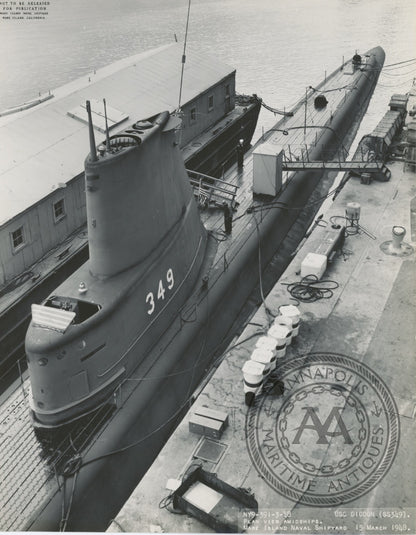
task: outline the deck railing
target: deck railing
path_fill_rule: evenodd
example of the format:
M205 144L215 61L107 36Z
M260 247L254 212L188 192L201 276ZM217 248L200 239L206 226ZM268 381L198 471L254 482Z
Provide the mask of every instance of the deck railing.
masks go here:
M201 206L206 207L210 204L222 205L225 202L234 208L236 203L236 198L238 186L226 181L200 173L195 171L187 170L191 185L193 188L195 196Z

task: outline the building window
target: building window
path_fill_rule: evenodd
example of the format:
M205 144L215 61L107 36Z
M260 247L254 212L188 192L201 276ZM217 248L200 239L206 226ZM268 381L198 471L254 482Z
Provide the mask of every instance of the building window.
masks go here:
M231 107L231 99L230 88L230 84L226 84L225 87L225 112L227 113L230 111Z
M23 246L25 245L24 234L23 226L17 229L11 233L11 237L13 249L13 251L15 251L19 249Z
M214 106L214 97L215 96L211 95L208 98L208 110L209 112L213 110Z
M54 216L55 222L57 222L64 218L66 214L65 210L65 206L64 199L60 199L60 200L54 203L53 206Z
M196 109L194 106L192 109L191 107L190 114L190 122L192 123L196 121Z

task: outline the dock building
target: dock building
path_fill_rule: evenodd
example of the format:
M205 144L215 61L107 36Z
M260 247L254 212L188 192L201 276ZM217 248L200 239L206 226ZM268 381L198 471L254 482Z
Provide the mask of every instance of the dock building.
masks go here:
M2 142L0 149L1 198L0 225L0 287L19 275L84 226L86 221L84 173L84 160L88 145L88 130L86 120L85 100L91 99L97 142L105 139L104 97L107 103L108 124L110 136L125 128L126 122L144 120L164 110L172 111L181 107L182 126L177 136L181 149L235 108L235 69L203 53L187 52L180 103L179 92L181 75L182 45L174 43L121 60L17 107L0 112L0 135Z

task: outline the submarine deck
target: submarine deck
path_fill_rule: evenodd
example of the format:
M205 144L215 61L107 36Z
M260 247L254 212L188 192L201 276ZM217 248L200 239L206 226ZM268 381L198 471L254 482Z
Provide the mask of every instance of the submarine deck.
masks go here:
M39 507L50 499L51 494L61 491L58 478L54 470L55 462L51 459L64 457L65 452L58 451L52 452L39 443L32 428L29 415L27 399L28 380L21 385L15 382L15 389L11 396L2 396L8 400L2 407L0 422L0 441L3 454L1 462L2 480L0 490L0 529L14 531L28 529ZM342 104L347 93L353 91L355 76L346 64L344 70L339 70L319 87L328 91L338 89L331 92L331 104L325 108L318 110L313 106L314 92L309 90L306 108L308 127L304 130L304 99L299 102L294 116L282 119L273 130L264 136L272 144L290 146L291 153L299 158L303 158L303 151L319 142L319 137L330 122L338 106ZM244 166L242 172L236 172L236 165L224 177L239 186L237 201L239 205L234 217L235 221L231 238L220 240L217 257L221 263L226 254L229 260L232 256L232 251L238 251L247 237L247 229L251 227L251 233L257 232L251 215L246 216L247 209L252 205L253 154L251 150L244 161ZM201 213L206 228L217 231L223 227L223 211L209 209ZM150 491L143 502L148 504L148 513L154 512L155 497ZM132 531L141 531L147 523L141 520ZM183 431L181 427L167 447L171 447ZM182 449L189 446L194 437L187 437ZM175 467L171 457L169 472ZM233 407L238 397L234 394ZM168 531L175 531L172 524ZM259 199L255 204L262 204ZM183 461L177 457L176 462ZM163 453L159 462L164 458Z
M360 496L357 478L347 481L345 472L333 485L344 485L345 493L355 487L357 497L345 504L312 507L299 500L291 500L274 490L267 482L267 474L259 472L248 453L246 419L249 411L244 402L242 367L254 348L257 337L267 331L270 319L262 305L242 334L227 350L223 361L204 387L193 407L178 427L158 457L109 528L109 532L213 532L211 528L194 518L181 514L173 514L159 505L171 493L166 487L168 479L180 481L191 464L199 463L235 488L250 488L259 504L259 513L251 526L245 526L243 512L240 516L241 525L247 532L322 533L393 533L398 530L409 533L416 533L416 486L412 461L415 455L416 433L416 399L413 386L416 369L414 327L416 323L416 273L415 264L416 224L412 210L415 174L401 161L387 162L392 174L390 182L374 182L369 185L361 184L358 178L351 178L337 198L323 214L323 220L329 222L331 217L344 216L346 203L359 202L361 206L361 232L347 236L342 253L329 266L322 279L338 282L331 298L299 304L301 315L300 332L282 361L288 363L286 369L298 356L316 353L348 356L374 370L384 381L397 406L390 416L398 418L401 430L399 438L386 435L383 440L373 439L380 446L387 439L396 440L397 454L376 485ZM313 251L326 230L318 224L264 302L273 315L278 315L279 305L291 303L287 285L299 280L301 263L307 253ZM225 411L228 415L229 424L220 438L207 438L189 431L189 420L196 407ZM392 238L392 228L395 224L406 228L405 242L412 245L414 251L408 256L385 254L381 246ZM377 430L380 424L375 424L382 412L375 399L369 400L366 412ZM333 449L339 439L334 432L324 461L339 458L340 452ZM274 397L269 405L272 416L273 404L279 409L291 391L287 382L283 397ZM296 450L300 456L307 455L316 439L315 430L310 430L311 441ZM208 452L220 453L207 463L197 451L203 444ZM258 443L265 459L268 451L276 453L271 447L272 442ZM326 396L313 398L324 416ZM269 476L283 476L277 462L274 469L269 465ZM334 487L328 487L325 498L330 498Z

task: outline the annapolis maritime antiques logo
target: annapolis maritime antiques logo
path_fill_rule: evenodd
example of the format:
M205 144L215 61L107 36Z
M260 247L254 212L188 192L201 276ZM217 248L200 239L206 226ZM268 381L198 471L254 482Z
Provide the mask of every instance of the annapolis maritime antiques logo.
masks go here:
M322 507L347 503L363 495L376 486L386 474L394 460L399 444L399 418L394 399L382 379L367 366L345 355L322 353L312 353L302 357L278 362L276 376L284 385L284 394L280 396L265 393L257 397L247 414L246 423L246 440L251 459L258 472L272 488L287 498L306 505Z

